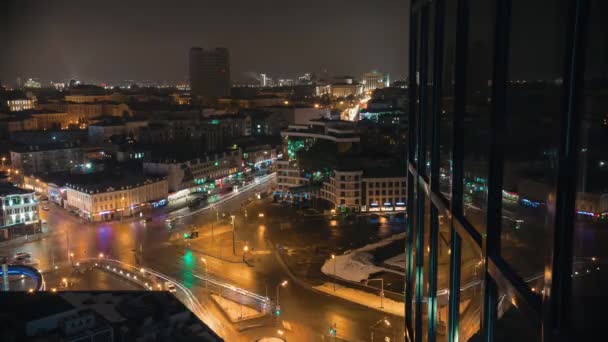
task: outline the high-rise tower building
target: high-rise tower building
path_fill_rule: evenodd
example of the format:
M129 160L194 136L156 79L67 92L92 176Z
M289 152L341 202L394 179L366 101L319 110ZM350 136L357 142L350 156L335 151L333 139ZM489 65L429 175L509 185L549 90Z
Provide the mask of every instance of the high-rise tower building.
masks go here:
M219 97L229 96L230 92L230 74L229 51L225 48L205 49L197 47L190 48L189 59L189 72L191 92L194 99L200 103L211 104Z

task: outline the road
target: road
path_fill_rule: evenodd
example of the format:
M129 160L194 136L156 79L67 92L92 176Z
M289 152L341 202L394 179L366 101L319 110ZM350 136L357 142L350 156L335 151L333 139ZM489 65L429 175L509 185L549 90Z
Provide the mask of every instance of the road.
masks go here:
M193 212L188 208L169 214L159 211L153 213L151 222L135 219L113 222L89 223L54 205L50 205L50 211L41 211L41 219L46 220L53 235L18 246L0 248L1 253L12 255L17 252L28 252L37 260L39 270L52 270L55 264L68 264L74 260L95 257L102 253L106 256L133 265L150 268L176 279L193 293L204 306L213 306L204 289L205 267L200 257L206 257L209 275L261 295L276 299L275 286L288 277L267 245L264 231L281 222L271 222L261 225L255 220L245 221L241 211L241 203L250 198L255 199L255 193L268 188L272 178L223 196L213 207L206 207ZM286 339L300 341L323 340L332 324L337 325L338 337L351 341L367 340L370 333L369 327L385 316L380 312L330 296L312 291L292 284L280 289L281 313L278 325L285 333ZM232 255L232 230L229 222L229 215L235 215L236 235L240 249L245 241L252 250L247 256L250 266L239 261L241 257ZM277 333L275 327L246 330L241 333L242 340L249 340ZM202 236L194 241L185 241L182 234L196 227ZM209 247L211 229L213 229L214 248L221 249L222 258ZM93 290L111 290L104 285L108 282L101 282ZM174 229L170 232L165 221L171 218ZM218 223L216 218L224 215L228 220ZM391 317L397 327L399 318ZM221 336L224 331L217 331Z

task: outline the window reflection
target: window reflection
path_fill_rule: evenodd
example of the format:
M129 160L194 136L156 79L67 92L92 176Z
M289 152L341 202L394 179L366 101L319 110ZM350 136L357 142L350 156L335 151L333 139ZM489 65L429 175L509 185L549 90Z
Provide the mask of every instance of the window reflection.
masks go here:
M489 123L491 104L492 54L494 44L493 40L495 9L495 0L471 0L469 8L469 31L467 53L467 68L466 103L464 129L464 169L463 190L464 214L472 225L480 232L485 232L485 225L487 194Z
M608 248L608 167L608 44L608 24L604 15L608 9L607 1L593 0L590 4L590 15L587 28L588 36L585 66L585 76L583 116L580 128L580 145L578 169L574 250L574 261L572 269L573 293L573 310L572 315L577 332L583 336L590 336L594 333L603 333L604 316L608 283Z
M456 31L456 9L457 1L453 0L448 0L445 5L446 7L443 52L442 81L442 91L440 101L439 125L440 133L440 154L439 177L440 191L449 200L451 196L452 170L452 150L453 146L452 139L453 134L454 102L454 83L455 61Z
M459 337L460 341L467 341L472 337L480 330L481 318L481 310L483 306L483 260L479 248L472 243L467 237L463 237L461 246L462 248L460 266L461 277L460 286L460 298Z
M542 287L542 278L530 280L543 272L546 242L553 224L552 211L555 199L560 121L563 87L561 81L557 81L562 73L564 50L563 39L547 39L564 35L565 10L552 0L537 1L533 6L526 0L512 1L512 24L511 28L506 107L503 174L501 255L523 279L528 280L531 287ZM533 19L540 8L544 8L542 25Z

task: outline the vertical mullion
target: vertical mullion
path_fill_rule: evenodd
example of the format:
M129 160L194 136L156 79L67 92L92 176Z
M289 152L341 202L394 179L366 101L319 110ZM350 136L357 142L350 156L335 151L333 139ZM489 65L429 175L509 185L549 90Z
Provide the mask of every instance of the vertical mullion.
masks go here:
M559 337L567 338L570 319L570 311L572 291L571 275L572 269L575 209L578 163L580 125L582 118L582 89L584 85L584 70L586 39L589 4L588 0L570 0L568 25L566 36L566 56L564 66L564 93L562 101L562 109L555 209L555 228L553 234L552 247L545 268L551 270L551 277L545 277L545 287L542 306L543 318L542 339L546 341L553 340Z
M440 126L439 117L442 82L442 74L444 22L445 12L444 0L438 0L435 4L434 12L435 18L434 41L433 82L432 111L431 164L430 185L431 193L439 193L439 170L440 148L440 137L439 132ZM430 228L430 234L429 239L430 243L429 264L429 292L427 302L428 324L428 341L433 342L436 340L437 328L437 284L438 270L437 261L439 231L438 212L436 206L431 203Z
M511 0L498 0L495 13L493 73L492 86L492 98L490 124L489 166L487 212L486 220L487 234L483 240L484 276L483 282L485 290L481 320L482 333L486 341L492 341L494 334L494 320L496 316L497 305L496 301L497 293L496 283L492 280L488 272L488 256L500 256L500 248L502 213L502 199L504 156L505 128L508 64Z
M405 325L410 337L413 333L412 317L413 309L412 305L413 299L412 287L413 283L413 255L412 251L413 243L414 224L411 219L414 208L414 191L417 181L417 176L413 175L408 166L408 178L407 189L408 193L407 206L407 233L405 250L406 256L405 295ZM416 125L416 120L415 116L416 110L416 74L417 38L417 15L414 11L412 3L410 14L410 29L409 68L410 72L409 77L409 88L408 139L408 157L409 164L413 165L416 146L415 135Z
M419 74L419 84L420 100L418 104L418 152L417 169L419 174L424 174L426 170L426 127L428 119L427 107L428 95L427 81L428 71L428 25L429 5L422 7L420 17L421 22L420 29ZM415 331L414 333L415 341L422 341L423 331L422 325L423 321L422 317L424 296L424 240L425 206L426 197L424 189L418 188L417 205L416 230L416 293L415 316Z
M450 302L448 316L449 314L448 329L448 342L458 342L459 314L460 288L460 270L461 238L454 227L453 222L451 225L451 245L450 266L449 297Z
M455 62L456 67L454 78L454 112L452 154L453 161L452 196L450 203L452 215L452 220L456 219L461 221L463 216L463 170L464 152L463 148L464 136L464 123L466 84L466 69L468 41L468 0L459 0L457 7L457 18ZM460 287L460 270L461 238L456 231L453 222L451 222L450 290L448 338L449 342L458 342Z

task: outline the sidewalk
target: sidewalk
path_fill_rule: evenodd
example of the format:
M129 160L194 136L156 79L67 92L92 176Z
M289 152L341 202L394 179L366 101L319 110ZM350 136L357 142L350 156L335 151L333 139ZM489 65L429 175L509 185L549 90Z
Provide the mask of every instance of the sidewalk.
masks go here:
M259 318L264 316L265 314L250 307L233 301L220 296L215 294L210 294L212 300L219 306L229 319L233 323Z
M405 307L403 302L399 302L388 298L381 298L380 296L357 290L340 285L331 283L325 283L325 284L313 287L314 290L320 291L330 295L338 297L361 305L396 316L405 317Z
M293 282L304 288L315 291L322 292L326 294L338 297L345 300L371 308L380 311L393 315L403 317L405 316L404 308L404 303L387 298L382 298L383 308L380 308L381 297L370 293L343 286L344 285L335 284L336 291L334 291L334 283L328 282L321 285L313 285L307 281L300 279L294 275L285 262L279 252L275 248L274 252L276 259Z
M37 241L41 239L61 234L62 233L56 232L50 232L48 231L40 233L24 236L23 236L0 242L0 248L6 248L18 246L34 241Z

